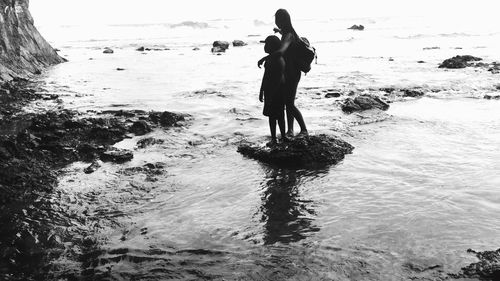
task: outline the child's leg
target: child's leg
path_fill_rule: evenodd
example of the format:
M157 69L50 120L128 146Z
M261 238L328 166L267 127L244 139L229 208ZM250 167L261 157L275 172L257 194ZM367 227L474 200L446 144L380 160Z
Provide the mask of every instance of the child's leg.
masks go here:
M281 137L283 140L286 139L285 126L285 119L283 114L281 117L279 117L277 121L278 121L278 125L280 130L281 136Z
M271 139L272 141L276 141L276 118L272 117L269 117L269 124L271 135Z

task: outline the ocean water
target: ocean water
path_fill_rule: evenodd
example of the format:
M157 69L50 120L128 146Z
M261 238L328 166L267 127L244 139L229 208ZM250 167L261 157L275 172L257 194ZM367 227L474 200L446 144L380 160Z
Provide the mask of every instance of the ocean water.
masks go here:
M442 70L436 66L445 59L458 54L470 54L491 62L500 59L500 26L446 22L423 17L376 17L340 19L303 19L295 23L298 33L309 38L318 51L318 62L310 73L301 80L297 102L312 133L327 133L339 135L355 146L354 153L337 165L318 170L288 170L271 167L243 157L235 151L241 139L265 142L268 129L257 98L263 70L255 64L264 54L260 41L272 33L273 20L213 20L201 22L156 24L39 26L40 31L69 61L46 71L40 79L49 90L61 95L67 107L79 110L130 109L165 110L190 114L191 118L185 127L152 132L151 136L165 140L164 144L142 149L134 148L140 136L118 143L119 147L134 149L134 161L121 165L105 165L94 174L86 175L81 170L89 164L77 163L65 169L56 192L48 196L55 213L72 227L53 224L53 231L65 246L64 255L51 262L51 276L59 278L82 275L87 279L118 280L361 280L440 280L476 259L465 253L468 248L479 250L496 249L500 244L500 175L500 101L483 99L484 95L498 95L499 76L481 69ZM376 92L379 87L420 88L428 93L425 98L396 101L378 122L354 122L338 108L339 99L323 98L325 91L353 92ZM213 55L210 50L213 40L246 41L245 47L231 47L223 55ZM152 182L145 173L131 172L131 168L157 162L164 166ZM365 24L365 32L346 30L353 24ZM164 49L160 51L136 52L139 46ZM102 54L104 47L114 48L114 55Z

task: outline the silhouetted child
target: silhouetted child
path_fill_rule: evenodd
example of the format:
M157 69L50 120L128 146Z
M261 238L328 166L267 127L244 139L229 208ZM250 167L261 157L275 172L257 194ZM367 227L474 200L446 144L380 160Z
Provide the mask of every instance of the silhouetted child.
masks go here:
M260 91L259 100L264 103L263 114L269 117L269 123L271 135L271 141L269 145L276 144L276 122L278 123L282 140L286 141L285 132L284 105L285 101L284 92L284 87L285 77L284 73L285 69L285 62L282 56L270 56L268 60L265 63L265 71L262 82ZM281 40L276 36L268 36L265 41L264 51L269 54L273 53L281 47Z

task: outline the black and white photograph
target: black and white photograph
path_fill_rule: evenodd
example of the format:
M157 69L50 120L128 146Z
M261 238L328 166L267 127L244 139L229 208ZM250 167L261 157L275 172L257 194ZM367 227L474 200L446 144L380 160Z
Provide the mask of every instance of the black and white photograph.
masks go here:
M0 0L0 281L198 281L500 281L500 4L492 0L354 0L255 0L249 1L155 0Z

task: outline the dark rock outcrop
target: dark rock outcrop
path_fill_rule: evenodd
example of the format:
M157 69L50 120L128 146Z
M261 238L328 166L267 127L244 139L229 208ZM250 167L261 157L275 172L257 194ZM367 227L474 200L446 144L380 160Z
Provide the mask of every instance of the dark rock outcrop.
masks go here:
M46 41L35 28L33 20L28 8L29 4L29 0L0 0L0 81L10 80L15 77L27 77L33 74L41 72L45 67L65 61Z
M152 130L149 124L144 120L139 120L135 122L134 122L130 128L130 132L134 133L134 134L139 136L144 135L152 131Z
M112 48L106 47L103 52L105 54L113 54L114 52L114 50L110 49Z
M361 111L365 110L374 109L387 110L389 107L389 105L376 96L368 95L361 95L353 99L351 98L346 99L344 103L343 103L341 107L343 111L347 113L351 113L357 111Z
M335 164L343 160L345 155L351 153L354 147L348 143L336 137L325 135L314 135L312 136L298 137L271 147L265 147L253 144L243 143L238 146L238 152L247 157L258 160L265 163L277 165L283 167L315 167L325 165Z
M475 254L479 261L479 262L471 264L463 268L461 273L457 274L450 275L455 278L477 278L481 280L488 280L495 281L500 280L500 249L495 251L491 251L477 252L469 248L466 252Z
M458 55L454 57L447 59L440 64L438 68L443 68L456 69L468 67L473 65L473 62L482 60L482 58L474 57L475 56L466 55L462 56Z
M229 43L226 41L214 41L213 44L213 46L211 50L214 53L218 53L225 52L229 47Z
M241 40L234 40L232 43L234 47L238 47L245 46L248 44Z
M363 25L354 25L349 28L347 29L356 30L363 31L365 28Z

